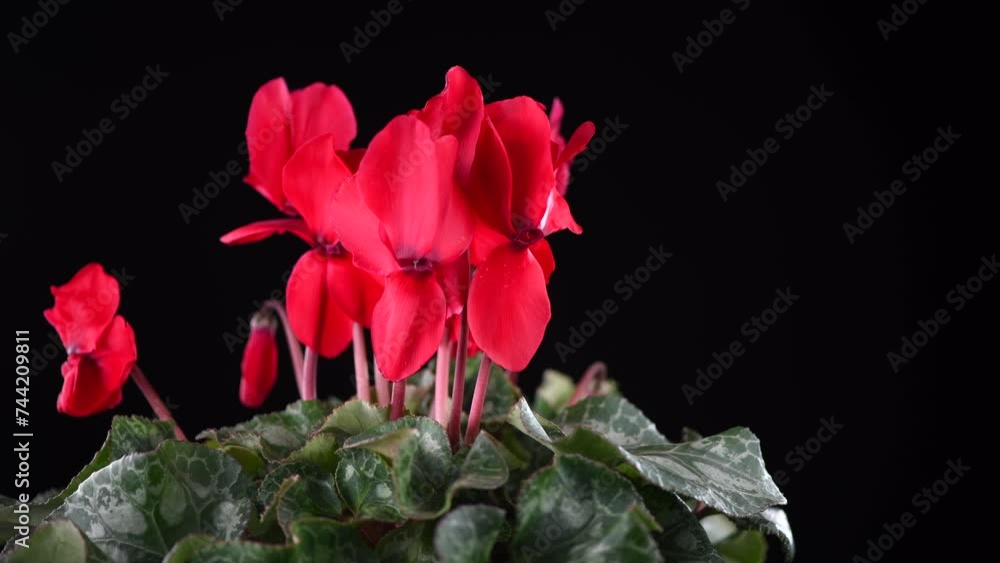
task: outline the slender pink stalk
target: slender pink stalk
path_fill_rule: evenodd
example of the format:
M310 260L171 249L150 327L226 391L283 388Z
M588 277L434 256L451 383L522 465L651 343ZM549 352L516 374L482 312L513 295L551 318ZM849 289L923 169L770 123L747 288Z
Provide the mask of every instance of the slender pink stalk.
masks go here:
M301 398L305 400L311 400L316 399L317 393L316 380L319 355L314 350L307 346L305 350L303 369L302 387Z
M460 445L461 433L461 416L463 408L466 373L466 358L468 346L468 335L467 308L462 311L455 360L454 379L453 384L451 410L447 431L448 436L453 449L457 449Z
M131 371L131 377L138 387L154 412L159 419L173 424L175 435L178 440L187 441L186 437L181 429L174 419L169 409L161 399L155 389L138 366L134 365Z
M607 378L608 369L605 363L599 361L593 363L587 370L581 379L566 406L571 406L584 399L594 394L599 390L601 385Z
M364 329L360 324L354 322L353 329L353 348L357 394L359 399L366 402L371 402L371 397L366 345Z
M302 393L303 362L303 354L302 347L292 330L289 322L285 308L279 301L273 300L264 301L260 311L271 310L280 320L284 330L293 367L297 387L301 396Z
M399 380L401 381L394 382L392 388L392 394L390 414L390 420L396 420L403 416L405 405L406 387L405 380Z
M448 421L448 380L450 363L451 347L451 333L450 329L446 324L437 354L436 365L435 390L432 417L443 426L447 427Z
M374 372L376 392L379 406L385 407L390 405L391 399L391 395L390 382L383 375L378 367L377 362L374 362Z
M487 392L490 376L492 361L483 353L470 410L466 436L465 440L466 444L472 444L479 433L484 404Z

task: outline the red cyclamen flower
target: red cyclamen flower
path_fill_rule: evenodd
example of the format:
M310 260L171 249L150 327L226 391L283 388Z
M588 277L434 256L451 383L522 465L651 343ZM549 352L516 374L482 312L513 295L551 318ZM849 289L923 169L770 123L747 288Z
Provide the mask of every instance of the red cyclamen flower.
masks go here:
M338 154L335 136L324 133L301 146L285 166L282 183L288 201L303 218L262 221L239 228L223 236L221 240L227 244L240 244L256 241L274 234L291 232L312 246L296 263L287 284L287 306L289 322L295 335L307 346L328 359L340 354L352 341L352 325L356 322L366 327L371 326L372 312L382 292L382 280L354 266L351 254L342 246L332 220L334 197L343 184L353 182L351 170Z
M123 317L116 314L119 304L120 292L117 280L106 273L100 264L92 263L85 266L65 285L50 287L55 303L53 307L44 311L45 318L57 331L69 356L61 368L64 383L57 400L57 409L62 413L79 417L92 415L117 406L122 398L122 389L137 359L136 345L133 330Z
M488 104L470 180L470 198L479 220L472 246L472 262L478 266L470 287L468 317L471 335L488 356L502 366L513 371L523 371L538 348L551 315L546 283L555 266L551 248L543 237L564 228L578 234L583 231L572 217L568 204L560 192L557 171L585 148L596 128L589 121L580 126L561 150L552 139L552 126L541 104L526 96Z
M256 313L251 320L251 330L244 353L241 365L242 377L240 387L240 400L247 407L256 408L261 406L272 389L277 379L278 365L278 348L276 338L277 325L275 319L267 314Z
M399 381L415 373L435 352L441 340L449 307L442 281L457 279L449 270L468 248L472 232L472 219L463 196L455 181L455 168L459 142L451 135L435 136L431 128L414 115L396 117L374 137L359 167L354 184L346 183L338 194L334 217L344 245L353 253L358 265L377 275L385 277L385 291L374 310L372 320L372 341L377 364L387 379Z
M289 91L283 78L276 78L262 86L255 95L251 104L246 132L250 164L250 170L245 180L280 210L293 215L297 212L289 202L283 188L283 167L298 148L313 138L323 134L334 135L336 149L342 152L346 161L356 163L364 151L349 151L349 146L356 136L357 126L352 106L344 93L337 86L315 83L303 89Z

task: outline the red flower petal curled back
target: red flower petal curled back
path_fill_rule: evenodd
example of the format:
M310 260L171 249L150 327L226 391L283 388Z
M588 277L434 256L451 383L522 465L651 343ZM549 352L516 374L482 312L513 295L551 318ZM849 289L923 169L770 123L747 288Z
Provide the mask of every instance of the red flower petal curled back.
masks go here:
M245 180L280 210L289 214L295 214L295 208L290 205L284 192L282 175L284 166L299 147L319 135L333 134L337 151L347 151L357 132L357 126L352 106L344 93L336 86L316 83L300 90L290 92L283 78L276 78L262 86L255 95L251 104L246 132L250 164L250 170Z
M285 166L283 181L288 200L301 214L314 248L303 255L296 264L288 281L287 302L289 320L294 333L305 344L327 358L339 355L352 340L352 326L354 322L366 327L371 326L373 311L383 291L381 278L356 267L352 256L341 243L334 209L338 193L353 183L353 172L338 154L335 136L326 134L316 137L302 146Z
M450 302L455 303L458 287L448 282L448 297L438 278L448 279L447 266L459 259L469 246L472 234L472 216L455 180L455 166L459 142L451 135L436 137L430 127L414 115L396 117L373 138L357 172L355 186L345 186L336 199L334 215L345 247L354 253L356 263L381 276L386 276L386 290L375 308L372 320L372 340L377 363L387 380L399 381L411 375L434 354L441 340Z
M556 264L544 236L566 228L581 233L561 192L566 187L560 184L559 170L586 147L595 130L592 123L584 123L565 144L553 129L561 122L561 104L554 108L552 120L546 115L543 106L531 98L520 97L488 104L470 177L470 198L478 220L470 258L477 267L469 292L469 320L470 334L487 355L500 365L512 371L523 371L540 344L551 313L545 286Z
M98 264L92 263L84 267L65 285L51 288L56 304L44 312L45 317L58 333L69 355L61 370L65 382L57 400L57 410L72 416L89 416L117 406L122 398L121 389L127 380L137 358L134 332L122 316L116 315L120 294L118 282Z
M423 109L413 113L430 128L432 136L436 138L446 135L453 135L459 143L455 170L458 181L464 187L467 183L475 154L476 144L484 114L484 100L478 81L460 66L450 68L446 75L446 85L443 91L429 100Z

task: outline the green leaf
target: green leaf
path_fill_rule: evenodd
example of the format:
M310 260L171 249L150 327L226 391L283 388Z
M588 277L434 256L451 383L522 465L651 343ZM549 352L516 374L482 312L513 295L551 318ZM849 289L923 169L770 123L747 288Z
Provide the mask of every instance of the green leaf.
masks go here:
M293 522L306 517L319 517L336 518L345 510L336 491L336 486L333 476L328 474L321 478L311 477L296 477L294 482L280 497L277 502L277 515L278 523L285 532L287 537L291 535L291 526Z
M110 563L110 559L90 541L83 534L70 520L56 519L41 525L27 540L27 548L18 548L3 559L7 563Z
M193 534L184 538L173 546L164 558L162 563L186 563L190 561L198 551L217 540L209 536L202 534Z
M220 446L221 450L238 461L248 475L252 477L259 476L266 468L266 463L256 451L242 446L234 445Z
M781 508L770 508L760 513L744 518L735 519L735 524L741 528L754 531L759 531L778 538L785 554L785 559L788 563L793 560L795 555L795 545L792 531L786 513Z
M349 510L359 519L368 519L389 522L400 522L406 519L395 502L395 486L392 480L392 469L382 457L373 451L361 448L341 450L340 459L336 472L337 487Z
M461 452L453 458L448 440L443 428L437 422L425 417L403 417L367 431L348 440L340 453L356 448L364 448L385 456L391 462L396 504L405 516L416 519L433 519L448 510L453 494L460 489L494 489L502 485L510 475L507 464L497 445L487 436L478 439L469 450ZM349 485L341 484L342 490Z
M729 515L739 517L758 513L776 504L784 504L786 500L765 469L758 439L749 431L743 428L735 428L717 435L686 443L645 446L622 447L584 428L580 428L575 435L553 444L558 451L583 454L613 467L621 463L627 464L646 480L664 490L700 500L709 506Z
M236 538L245 530L252 507L249 498L250 484L239 463L225 453L193 443L165 441L154 452L129 455L94 473L53 513L52 518L69 518L100 548L114 561L159 562L174 543L190 533L201 532L224 539Z
M718 544L716 548L723 557L726 563L765 563L767 556L767 544L762 534L754 531L742 531L730 537Z
M411 522L388 533L379 541L376 550L379 563L436 563L433 541L434 531L434 525L430 522Z
M302 448L291 453L286 460L288 462L302 462L314 465L330 473L334 471L339 460L337 453L337 441L334 436L327 434L317 434L308 440Z
M505 511L499 508L483 505L465 505L457 508L446 515L438 524L434 534L434 546L440 563L489 563L492 550L504 522Z
M703 435L697 431L686 426L682 428L681 437L681 442L687 442L699 440L703 438Z
M536 413L547 418L554 418L563 410L571 398L577 385L569 376L554 370L546 370L543 374L542 384L536 390L533 408Z
M624 563L663 562L652 535L657 526L643 506L641 498L628 481L604 466L577 456L559 456L554 466L539 471L524 487L518 508L517 523L511 545L514 561L571 561L575 563L601 563L611 560Z
M705 531L686 503L674 494L663 491L651 485L646 485L639 489L646 506L654 516L663 531L656 536L660 551L667 561L674 563L723 563L722 557L717 553Z
M303 518L291 523L292 537L296 544L296 553L299 557L294 561L309 562L342 561L356 563L378 563L374 553L355 527L323 518Z
M576 428L583 427L602 435L616 445L627 447L658 445L664 445L670 443L656 428L654 423L647 418L637 407L619 395L608 395L606 396L591 396L566 409L559 421L559 425L567 434Z
M338 561L357 563L378 563L373 552L354 527L324 518L302 518L290 524L293 544L279 545L245 541L235 541L221 542L198 536L186 538L171 551L163 563L296 563Z
M223 445L236 445L258 451L269 461L280 461L296 450L302 448L311 434L317 430L334 408L334 403L327 401L310 400L296 402L288 406L284 411L259 415L249 421L230 427L208 430L199 434L196 438L218 442Z
M321 432L334 434L343 439L354 436L389 421L389 407L380 407L374 404L355 399L349 401L333 410L323 423L320 429Z
M528 405L526 399L522 398L511 409L507 418L508 423L526 435L547 447L552 448L552 441L564 436L562 430L555 424L535 414Z

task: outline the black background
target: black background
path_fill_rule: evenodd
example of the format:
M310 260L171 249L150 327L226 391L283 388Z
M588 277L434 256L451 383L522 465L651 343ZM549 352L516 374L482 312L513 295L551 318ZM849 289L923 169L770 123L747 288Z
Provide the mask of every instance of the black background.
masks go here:
M120 309L136 330L141 364L188 433L250 417L238 401L239 357L223 341L280 282L304 247L292 236L242 248L225 248L217 238L232 227L276 215L267 202L237 178L186 224L178 208L233 159L246 171L239 147L251 96L264 81L283 75L294 89L318 80L342 86L355 106L361 147L393 116L418 106L441 89L446 68L457 64L498 84L491 100L527 94L547 103L556 94L566 103L566 133L584 120L618 119L628 127L575 178L568 197L585 234L552 236L558 266L550 287L554 313L547 336L523 380L530 390L548 366L578 376L593 360L605 360L624 391L674 439L685 424L708 434L745 424L760 436L769 469L788 473L784 489L803 561L849 561L912 506L912 496L944 475L948 459L974 467L884 558L900 562L938 549L946 560L969 560L985 539L974 507L994 444L976 434L987 418L995 365L996 281L986 287L896 374L885 356L945 303L949 291L977 272L981 257L997 253L997 238L990 235L996 174L976 170L992 133L985 108L996 103L978 73L993 73L993 63L967 67L980 51L975 10L930 0L885 42L875 22L891 14L891 3L751 2L746 11L724 0L637 6L589 0L552 30L545 14L555 0L530 7L457 7L411 2L348 64L340 48L385 2L330 13L243 3L220 19L212 5L162 9L70 3L16 53L5 52L4 182L0 248L6 330L30 330L37 349L50 331L40 312L51 304L48 285L63 282L89 260L131 276ZM32 487L35 492L64 484L101 444L113 413L77 420L55 413L61 354L31 380ZM950 127L962 137L852 246L841 226L897 178L904 161L932 144L938 127ZM802 298L692 405L680 389L735 339L747 340L740 327L771 304L776 289L788 287ZM775 121L795 109L821 84L835 94L724 204L714 184L775 132ZM680 74L670 56L728 7L737 19ZM606 299L616 299L620 310L564 363L555 348ZM117 127L60 183L51 166L107 116ZM613 288L659 245L674 256L627 302ZM157 64L170 75L123 121L109 106ZM786 455L815 435L825 416L845 427L798 471ZM351 394L350 355L321 365L320 393ZM31 2L9 7L2 29L16 32L39 7ZM274 410L295 399L288 370L264 408ZM118 413L149 413L138 391L129 384Z

